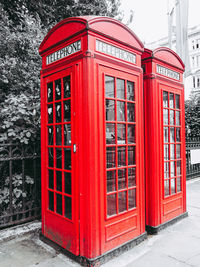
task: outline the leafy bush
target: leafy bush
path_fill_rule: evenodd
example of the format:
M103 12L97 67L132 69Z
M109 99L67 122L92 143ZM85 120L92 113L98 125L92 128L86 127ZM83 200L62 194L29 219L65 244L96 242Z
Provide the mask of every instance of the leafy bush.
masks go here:
M34 179L27 175L25 177L24 186L25 190L23 192L22 187L22 175L20 174L14 174L12 177L12 204L13 212L16 212L23 208L22 207L23 199L25 204L26 202L26 206L31 204L32 202L32 192L31 188L34 184ZM10 177L6 177L3 189L0 190L0 214L1 216L7 214L9 214L10 204Z

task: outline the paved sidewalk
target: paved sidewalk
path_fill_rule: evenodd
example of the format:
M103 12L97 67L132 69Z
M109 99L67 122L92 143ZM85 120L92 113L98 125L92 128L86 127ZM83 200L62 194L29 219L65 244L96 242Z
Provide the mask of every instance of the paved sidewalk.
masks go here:
M104 267L172 267L176 266L181 267L200 267L200 178L198 178L187 182L187 209L190 216L161 231L158 235L152 236L148 236L148 239L143 242L139 245L125 253L101 266ZM28 225L28 230L26 226L19 227L0 232L0 267L80 267L80 264L74 262L65 256L55 251L55 250L39 240L37 230L40 226L39 222L34 224ZM8 240L7 237L14 234L13 231L18 235L15 239ZM33 232L23 235L21 234L31 229Z

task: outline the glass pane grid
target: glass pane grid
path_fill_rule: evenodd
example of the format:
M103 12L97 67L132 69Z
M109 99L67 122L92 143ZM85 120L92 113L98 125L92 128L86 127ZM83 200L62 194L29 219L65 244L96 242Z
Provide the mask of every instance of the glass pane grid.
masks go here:
M68 219L72 220L72 191L71 168L71 99L71 89L70 76L66 76L66 77L58 79L47 84L47 135L48 139L47 143L48 151L48 161L47 165L48 179L48 184L47 186L49 194L48 197L49 205L48 207L50 211L55 212L58 216L62 216Z
M132 191L129 193L130 190L136 190L135 175L134 171L129 179L129 167L135 167L135 148L136 144L135 137L135 129L136 125L135 118L135 102L134 83L126 80L109 76L105 76L105 95L106 131L106 150L107 188L107 215L108 217L117 215L127 211L133 208L133 204L137 202L131 199L136 196Z
M164 193L165 197L175 194L181 191L181 140L180 133L181 129L180 120L180 96L174 93L170 93L163 91L163 126L164 160Z

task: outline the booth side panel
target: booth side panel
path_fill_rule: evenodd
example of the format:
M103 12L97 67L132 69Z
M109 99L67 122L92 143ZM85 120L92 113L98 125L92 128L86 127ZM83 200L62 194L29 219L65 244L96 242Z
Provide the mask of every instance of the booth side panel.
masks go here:
M98 119L102 114L98 114L98 88L96 85L96 78L94 74L94 59L89 51L83 61L83 73L82 96L82 113L81 120L83 121L82 128L82 139L80 145L82 147L81 156L82 161L81 166L81 198L80 221L81 232L80 241L81 256L84 256L88 258L94 258L100 254L99 227L99 219L100 209L99 204L100 200L99 189L99 179L103 179L99 177L99 162L100 158L99 151L99 132Z
M160 145L159 124L159 120L160 122L159 116L160 112L159 111L159 103L158 90L153 89L157 86L156 80L154 78L146 76L144 80L144 96L145 102L144 100L145 120L145 165L146 187L146 224L153 226L160 224L161 206L160 208L161 202L160 195L161 177L160 173L161 169L160 155L159 150Z
M182 104L181 102L182 108L182 114L183 112L182 121L182 126L183 128L182 135L183 145L182 143L183 150L182 154L183 160L183 186L182 184L183 190L183 212L186 212L186 146L185 123L185 99L184 88L183 86L182 97Z
M46 198L46 189L45 191L46 185L46 164L45 149L44 149L46 145L45 136L45 115L46 117L45 110L45 102L44 85L44 81L42 75L41 78L41 107L40 105L41 111L41 200L42 198L41 205L42 224L42 232L44 235L45 220Z

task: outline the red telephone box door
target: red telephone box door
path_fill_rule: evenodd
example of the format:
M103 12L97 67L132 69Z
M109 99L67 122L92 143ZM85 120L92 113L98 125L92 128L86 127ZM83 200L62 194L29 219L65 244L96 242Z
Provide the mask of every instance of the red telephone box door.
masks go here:
M142 166L142 138L143 134L142 121L142 112L138 109L142 106L141 90L139 90L140 76L138 73L134 74L123 71L101 67L100 71L101 83L101 87L105 89L103 91L104 107L104 140L105 148L104 152L105 158L105 169L104 190L104 214L102 214L102 230L103 234L102 243L102 251L104 252L109 250L138 236L144 232L144 224L143 220L144 216L143 195L144 186L142 178L142 174L143 170Z
M161 131L163 134L163 150L162 157L164 157L164 161L163 181L162 186L164 183L163 194L164 197L162 203L162 207L161 224L183 213L184 211L184 199L185 197L183 193L184 189L185 180L184 169L183 170L185 164L184 159L184 142L183 144L184 136L184 123L182 114L183 110L184 100L183 95L183 91L179 89L167 86L161 85L160 86L162 94L161 96L162 110L162 118Z
M76 173L77 171L76 164L77 160L75 123L76 119L75 110L75 81L73 68L68 68L68 69L61 71L44 78L44 89L43 102L45 107L43 116L45 116L45 126L42 133L46 143L44 154L45 164L46 167L44 172L43 183L43 199L45 198L43 210L43 235L52 240L71 252L77 256L79 253L79 212L78 189L78 182Z

